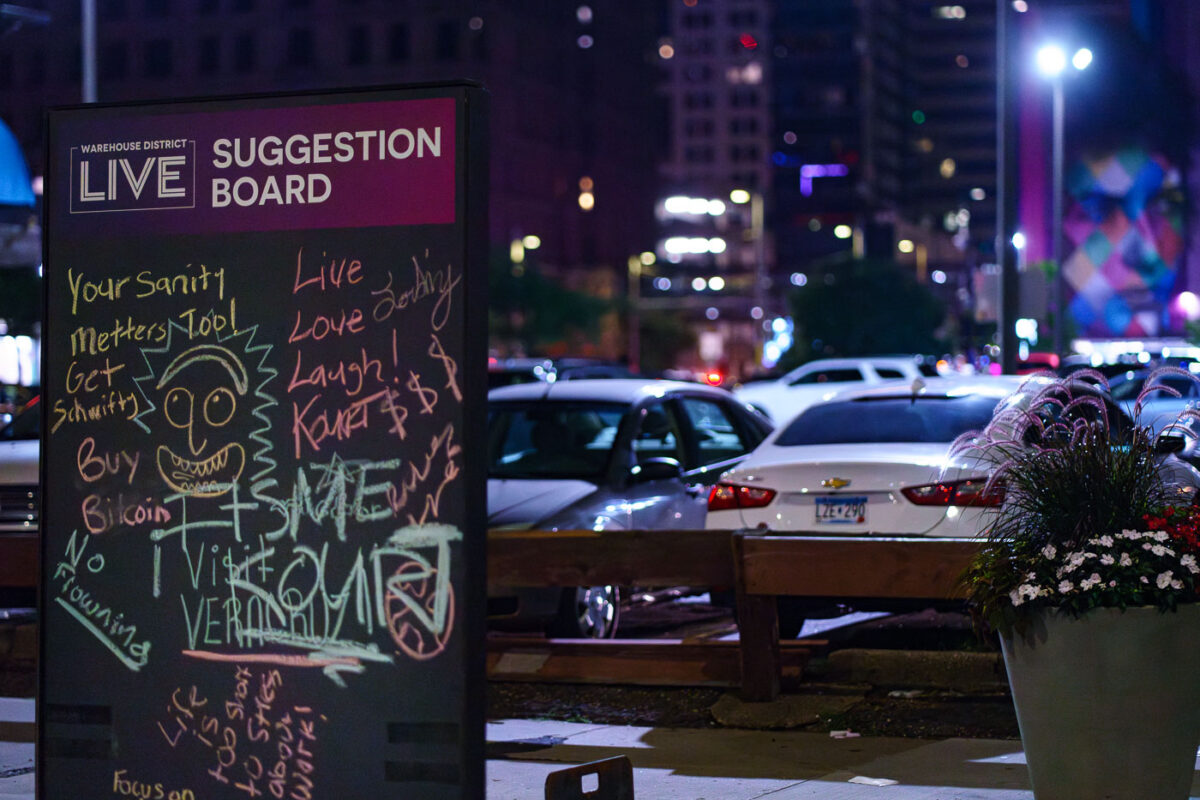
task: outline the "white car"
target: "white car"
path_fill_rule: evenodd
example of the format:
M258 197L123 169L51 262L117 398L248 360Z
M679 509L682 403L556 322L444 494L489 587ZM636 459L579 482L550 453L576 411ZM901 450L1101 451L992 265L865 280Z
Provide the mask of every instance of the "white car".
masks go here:
M693 529L705 527L707 487L761 442L771 428L769 422L725 390L693 383L646 379L604 378L528 383L491 389L488 399L488 525L494 529ZM619 623L621 589L613 585L562 589L494 588L488 599L489 622L496 629L542 627L555 636L603 638L613 637Z
M1051 381L1044 378L1006 375L980 378L929 379L923 387L887 386L842 394L831 401L815 405L773 433L737 467L726 472L710 490L707 526L712 529L750 529L821 536L864 535L972 538L981 531L987 509L1004 501L999 491L984 492L992 466L974 459L965 449L952 456L951 446L962 433L983 430L1001 409L1025 410ZM1162 439L1164 465L1183 502L1193 502L1200 474L1192 463L1196 443L1178 439L1174 447ZM783 598L780 607L780 633L791 638L819 605L800 598ZM1132 423L1111 398L1105 398L1105 413L1114 432L1124 431ZM849 602L860 609L889 610L885 605Z
M948 460L949 445L964 431L982 429L991 419L997 404L1019 387L1023 379L1012 375L973 379L929 379L915 393L910 385L892 385L850 392L814 406L774 431L740 466L726 472L710 494L708 528L764 528L776 531L858 535L875 534L961 537L975 535L974 516L963 511L985 502L979 491L988 476L977 469Z
M724 473L710 491L706 526L711 529L755 529L826 536L873 535L971 537L978 532L982 507L999 501L997 495L984 496L987 471L949 458L950 445L960 434L986 426L998 404L1018 388L1024 378L1013 376L925 379L923 389L900 383L843 393L831 401L815 404L774 432L737 467ZM779 630L786 639L797 635L805 619L834 605L800 598L780 598Z
M880 357L820 359L806 363L775 380L749 383L735 390L735 394L742 400L756 407L778 424L783 424L814 403L829 400L841 391L882 384L891 381L903 381L909 384L915 379L934 377L938 374L933 367L915 357Z
M1193 372L1188 375L1166 372L1155 375L1156 369L1129 370L1110 379L1111 392L1113 399L1119 402L1124 410L1132 416L1136 415L1138 423L1147 426L1155 432L1161 432L1170 424L1180 419L1180 415L1187 409L1200 407L1200 374ZM1152 386L1162 386L1166 389L1144 391L1153 375Z

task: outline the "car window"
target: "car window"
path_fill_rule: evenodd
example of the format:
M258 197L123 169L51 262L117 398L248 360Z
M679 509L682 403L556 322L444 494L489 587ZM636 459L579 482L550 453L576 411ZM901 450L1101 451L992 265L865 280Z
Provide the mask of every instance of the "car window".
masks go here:
M882 379L902 379L905 377L904 373L897 369L885 367L875 367L875 370L878 376Z
M754 443L746 441L729 409L718 402L700 398L686 397L681 399L680 404L696 436L696 463L687 463L688 469L738 458L753 448Z
M1145 378L1141 377L1127 379L1112 385L1110 393L1113 399L1119 402L1132 401L1136 400L1142 389L1145 382Z
M1038 406L1035 411L1041 421L1041 425L1029 425L1025 430L1023 438L1026 443L1035 443L1042 437L1042 431L1057 423L1064 423L1069 427L1077 420L1096 422L1102 420L1111 440L1115 442L1125 442L1133 428L1133 423L1129 416L1099 391L1082 389L1076 386L1074 393L1076 397L1090 395L1100 400L1104 408L1103 413L1094 405L1087 403L1076 405L1064 419L1059 406L1053 403L1045 403Z
M1175 375L1161 376L1154 384L1159 385L1164 385L1179 392L1179 398L1195 398L1200 395L1200 387L1193 379ZM1172 399L1176 396L1165 391L1153 390L1148 394L1146 399Z
M873 398L822 404L810 407L791 422L775 441L775 445L788 446L847 443L902 442L948 443L964 432L982 428L990 421L997 402L997 398L965 395L956 397Z
M0 429L0 441L35 440L40 438L41 409L40 398L34 398L5 426Z
M1110 393L1112 398L1119 402L1132 402L1138 399L1145 387L1149 376L1136 376L1114 383ZM1200 398L1200 382L1180 375L1162 375L1155 381L1155 385L1164 385L1179 392L1179 398ZM1175 396L1166 391L1152 390L1142 400L1167 400L1176 399Z
M660 457L674 458L682 466L686 466L686 459L683 452L679 425L672 410L663 402L655 402L645 407L638 429L632 444L635 455L640 463L649 458Z
M488 475L494 478L581 479L600 480L607 471L618 428L628 407L617 403L583 402L531 402L527 403L490 403L488 418Z
M841 368L839 369L825 369L808 373L790 382L790 385L820 384L827 383L861 381L865 379L859 368Z

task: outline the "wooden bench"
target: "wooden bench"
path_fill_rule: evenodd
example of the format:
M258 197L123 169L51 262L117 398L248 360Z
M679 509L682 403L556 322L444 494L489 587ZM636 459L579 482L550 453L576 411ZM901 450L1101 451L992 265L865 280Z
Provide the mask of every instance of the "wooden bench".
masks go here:
M943 600L964 598L960 577L979 547L978 541L963 539L784 536L737 532L731 534L742 669L742 695L745 700L763 701L775 698L780 691L780 656L776 596L790 596Z
M974 540L905 538L790 536L731 530L575 531L490 531L488 538L488 587L618 585L734 587L739 625L742 696L749 701L766 701L779 695L782 666L776 603L777 596L918 599L943 600L963 597L959 579L979 545Z

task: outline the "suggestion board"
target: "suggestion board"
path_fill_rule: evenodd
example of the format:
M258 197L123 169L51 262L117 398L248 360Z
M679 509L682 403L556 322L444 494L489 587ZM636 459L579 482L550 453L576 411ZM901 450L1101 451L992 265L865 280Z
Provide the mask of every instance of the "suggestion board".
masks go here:
M340 92L54 109L47 114L43 483L38 785L40 798L178 800L217 798L483 798L484 479L471 452L483 442L486 338L482 237L486 235L485 92L471 84L450 84Z

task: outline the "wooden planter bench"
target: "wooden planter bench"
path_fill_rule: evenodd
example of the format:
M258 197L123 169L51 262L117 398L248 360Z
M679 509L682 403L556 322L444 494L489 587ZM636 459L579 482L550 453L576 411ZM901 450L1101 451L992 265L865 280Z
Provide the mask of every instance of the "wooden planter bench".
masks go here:
M906 538L790 536L731 530L575 531L490 531L488 537L488 586L573 586L607 584L654 586L682 585L735 588L737 606L742 696L749 701L766 701L779 695L782 662L775 597L789 596L947 600L963 597L959 579L979 545L974 540Z

